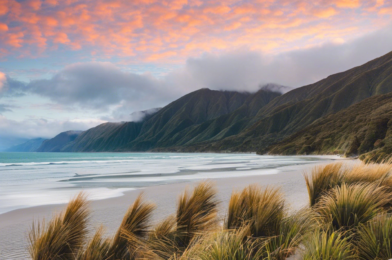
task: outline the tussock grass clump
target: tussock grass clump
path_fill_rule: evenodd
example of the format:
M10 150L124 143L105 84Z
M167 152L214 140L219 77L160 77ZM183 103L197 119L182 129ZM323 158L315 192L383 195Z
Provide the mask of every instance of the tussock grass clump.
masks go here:
M349 184L360 183L377 183L382 184L389 176L392 169L392 164L365 164L361 163L361 164L355 166L349 171L347 173L344 177L344 182Z
M274 236L267 238L263 245L263 257L266 259L283 260L294 254L303 241L303 238L306 233L312 230L313 226L311 220L312 215L310 211L306 210L302 210L296 213L285 217L281 222L279 226L279 232Z
M317 166L313 168L310 174L304 176L307 187L309 198L310 206L314 206L317 203L321 196L331 189L342 183L346 170L341 163L333 163L335 164L330 164L323 166Z
M216 197L216 190L211 182L202 182L195 187L191 194L187 189L179 198L176 215L170 216L157 225L150 234L147 242L148 246L153 253L164 259L169 259L181 257L184 252L190 248L192 241L199 239L201 235L215 230L218 226L218 220L217 216L219 203Z
M310 174L305 175L305 181L307 186L309 198L310 206L314 206L322 196L326 194L330 190L345 183L350 184L373 183L384 186L388 186L392 191L392 177L390 176L392 168L392 164L387 163L381 164L365 164L363 163L349 167L345 166L341 163L334 163L323 166L316 166Z
M392 218L386 214L381 214L366 224L362 225L359 229L358 234L359 238L357 244L358 258L363 260L372 259L392 259Z
M125 215L121 224L118 230L112 240L110 246L108 253L109 259L134 259L139 248L141 244L139 240L145 239L149 231L150 225L149 223L152 215L153 210L155 209L155 205L151 203L144 202L142 201L143 197L141 193L135 201L129 208Z
M183 259L213 260L219 260L223 259L228 260L255 260L262 259L262 252L263 248L260 241L255 240L251 238L249 226L245 226L236 230L222 230L210 233L202 238L188 251L184 254Z
M319 214L320 219L322 223L329 225L335 230L347 230L358 227L359 224L364 223L374 218L378 214L382 212L384 207L391 202L392 196L385 187L364 183L366 184L353 184L351 185L343 184L334 188L327 194L323 196L315 206L315 212Z
M231 229L239 229L245 226L249 227L250 234L255 238L263 238L262 246L257 252L262 255L262 259L273 259L277 260L284 259L293 254L298 246L301 242L302 236L306 229L309 211L298 212L292 215L287 215L283 193L279 189L269 188L262 189L258 186L252 185L246 188L241 192L235 192L231 195L226 223L226 228Z
M332 232L328 232L317 229L307 235L309 236L307 238L304 242L303 260L338 260L357 259L352 248L348 237L345 237L340 233L336 231Z
M51 221L47 222L43 221L40 223L34 223L29 233L29 250L31 258L43 260L50 259L75 259L79 252L79 250L83 248L87 233L87 222L89 218L89 210L88 210L86 197L83 193L79 193L74 199L70 201L64 212L53 217Z
M210 230L216 227L218 221L217 217L218 211L217 207L218 205L218 201L216 197L217 192L212 184L208 182L202 182L194 188L193 193L189 194L187 189L179 199L176 217L177 231L180 238L179 244L183 247L187 246L192 238L200 232Z
M280 190L275 188L267 188L263 190L258 186L254 185L250 185L241 192L234 192L231 197L229 204L226 226L229 229L234 229L242 227L245 224L249 224L251 233L255 237L261 237L274 236L279 233L280 224L285 215L285 210L284 208L285 202L283 194Z

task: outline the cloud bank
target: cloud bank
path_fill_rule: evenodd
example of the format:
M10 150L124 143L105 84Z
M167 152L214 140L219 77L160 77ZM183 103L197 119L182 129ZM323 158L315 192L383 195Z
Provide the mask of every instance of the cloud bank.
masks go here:
M0 130L1 134L0 137L20 137L31 138L38 137L51 138L61 132L69 130L86 130L99 124L103 123L104 121L98 119L84 120L47 120L42 118L40 119L29 119L21 121L12 120L0 115Z

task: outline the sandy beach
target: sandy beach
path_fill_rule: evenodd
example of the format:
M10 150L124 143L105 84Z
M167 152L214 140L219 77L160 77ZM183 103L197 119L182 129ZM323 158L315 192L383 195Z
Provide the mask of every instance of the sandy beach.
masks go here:
M91 215L90 225L92 230L98 227L102 224L106 227L106 234L109 235L113 234L119 225L126 210L133 202L140 192L143 192L146 200L152 201L157 204L157 208L154 214L153 221L161 220L167 216L175 213L178 195L182 193L186 187L190 188L197 182L186 182L180 183L149 187L125 192L123 196L108 199L92 201L90 202L92 214ZM291 210L296 210L306 206L308 202L307 192L305 182L303 177L304 173L309 172L316 164L324 164L336 161L348 160L334 156L330 156L327 162L303 165L280 167L277 174L254 176L217 179L212 180L216 185L221 203L220 208L220 214L223 219L225 214L230 196L233 190L238 190L243 188L250 184L256 184L264 186L279 186L285 194ZM28 259L28 253L27 248L28 242L28 231L33 221L44 218L49 219L54 212L58 212L63 209L65 205L48 205L16 210L6 213L0 215L0 259Z

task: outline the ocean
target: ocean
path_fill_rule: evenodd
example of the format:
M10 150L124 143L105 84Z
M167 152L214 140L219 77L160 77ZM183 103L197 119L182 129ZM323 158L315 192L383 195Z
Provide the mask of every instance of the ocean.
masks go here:
M68 202L70 198L83 189L91 200L96 200L119 196L128 190L169 183L193 181L218 178L229 178L256 175L274 174L278 173L278 167L313 163L326 160L322 157L310 156L261 156L254 154L219 154L197 153L0 153L0 214L17 209L42 205L64 203Z

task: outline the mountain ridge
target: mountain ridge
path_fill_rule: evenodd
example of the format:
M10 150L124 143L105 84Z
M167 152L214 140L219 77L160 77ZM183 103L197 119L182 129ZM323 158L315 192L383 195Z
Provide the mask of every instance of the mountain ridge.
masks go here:
M89 152L112 151L120 152L131 151L151 151L200 152L251 152L266 153L272 145L280 142L320 120L344 110L369 98L392 92L392 52L351 69L331 75L317 82L287 92L283 94L262 88L254 93L201 89L190 93L174 101L137 122L106 123L85 131L63 146L59 151L74 152Z

